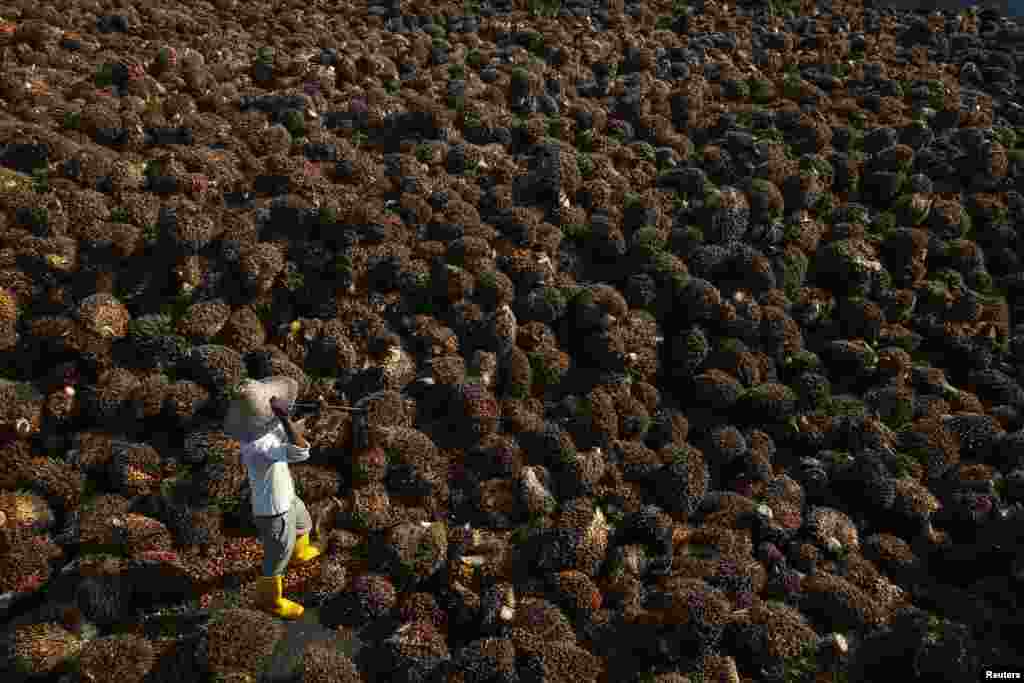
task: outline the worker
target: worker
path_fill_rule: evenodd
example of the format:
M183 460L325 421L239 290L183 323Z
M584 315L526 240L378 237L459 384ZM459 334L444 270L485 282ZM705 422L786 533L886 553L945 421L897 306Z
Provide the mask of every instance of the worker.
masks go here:
M249 380L241 384L229 406L224 425L225 433L240 442L241 458L247 469L255 524L259 531L264 551L262 575L258 580L257 601L259 608L284 619L297 619L304 613L304 606L283 598L283 575L289 564L307 562L322 554L323 549L310 542L310 533L315 526L303 501L296 494L288 463L306 461L310 456L310 445L305 438L305 420L291 420L290 413L298 394L298 383L290 377L276 376L260 380Z

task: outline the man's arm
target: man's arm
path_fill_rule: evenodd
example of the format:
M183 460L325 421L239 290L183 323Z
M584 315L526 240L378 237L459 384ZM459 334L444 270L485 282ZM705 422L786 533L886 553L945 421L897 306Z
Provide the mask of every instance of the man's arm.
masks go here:
M304 461L309 459L311 453L308 445L303 447L295 445L290 443L282 444L282 449L285 454L287 462L291 463Z
M274 396L270 401L271 410L279 419L285 431L289 443L284 444L284 451L289 462L296 462L308 459L310 455L308 442L305 438L305 420L292 421L289 414L287 404Z
M259 457L271 462L300 462L306 460L310 457L310 449L298 447L286 441L283 443L277 440L261 439L258 442L243 444L241 448L243 457Z
M297 462L308 460L310 456L310 446L305 437L305 429L304 420L296 421L292 421L286 418L281 421L290 442L282 445L288 462Z
M298 421L292 422L290 414L290 405L284 400L275 396L270 399L269 404L271 411L280 421L290 442L301 447L308 447L304 438L304 431L298 428L302 426L304 421Z
M308 449L309 445L304 433L304 420L300 421L292 421L288 416L280 419L290 443L301 449Z

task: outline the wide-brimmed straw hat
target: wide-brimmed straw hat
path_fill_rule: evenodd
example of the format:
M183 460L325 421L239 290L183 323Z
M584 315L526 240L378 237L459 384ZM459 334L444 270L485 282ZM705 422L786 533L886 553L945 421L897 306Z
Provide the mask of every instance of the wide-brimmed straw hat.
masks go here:
M278 419L271 409L269 402L275 396L283 400L290 406L294 403L298 395L299 387L297 381L287 376L275 376L259 380L246 380L238 386L236 395L230 404L224 422L224 431L228 436L241 441L249 441L257 439L270 431L276 426Z

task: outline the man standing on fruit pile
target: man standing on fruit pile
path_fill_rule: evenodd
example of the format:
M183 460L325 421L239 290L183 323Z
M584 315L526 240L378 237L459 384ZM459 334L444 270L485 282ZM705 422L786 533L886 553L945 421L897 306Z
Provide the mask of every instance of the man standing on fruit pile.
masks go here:
M304 607L283 597L283 575L289 564L307 562L322 554L323 550L310 542L310 533L315 527L304 502L296 495L288 463L305 461L310 457L310 446L305 437L305 420L291 421L290 412L298 394L298 383L290 377L276 376L257 381L249 380L240 385L225 417L224 432L239 441L242 461L247 467L255 524L259 531L264 549L262 573L257 586L257 601L260 608L282 618L295 619L303 615Z

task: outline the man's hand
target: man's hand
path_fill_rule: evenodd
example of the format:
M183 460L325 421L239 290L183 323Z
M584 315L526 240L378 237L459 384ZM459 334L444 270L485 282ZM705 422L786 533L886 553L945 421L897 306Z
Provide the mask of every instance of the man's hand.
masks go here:
M285 400L274 396L269 401L272 412L278 417L283 420L288 418L289 412L289 406Z

